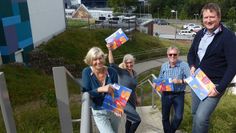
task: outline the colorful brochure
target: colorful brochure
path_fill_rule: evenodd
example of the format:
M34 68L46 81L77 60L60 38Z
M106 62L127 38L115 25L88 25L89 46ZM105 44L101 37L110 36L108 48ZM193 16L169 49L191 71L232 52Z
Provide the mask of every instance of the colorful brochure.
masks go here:
M106 43L112 45L112 48L113 50L119 47L123 44L128 41L128 37L126 35L122 30L121 28L119 29L115 32L105 39Z
M203 71L199 68L195 71L194 75L187 78L185 80L195 93L199 98L200 100L204 100L208 95L210 91L210 90L215 88L215 86L212 82Z
M115 112L120 114L123 113L123 109L124 109L129 98L131 94L132 90L123 86L121 86L117 84L113 84L112 86L114 90L114 93L112 95L108 94L105 97L103 103L102 108L107 110L110 111Z
M156 91L160 92L167 91L174 91L173 82L172 84L172 79L171 78L167 79L157 79L159 78L153 80L153 81L155 84L155 88L154 86L155 90Z

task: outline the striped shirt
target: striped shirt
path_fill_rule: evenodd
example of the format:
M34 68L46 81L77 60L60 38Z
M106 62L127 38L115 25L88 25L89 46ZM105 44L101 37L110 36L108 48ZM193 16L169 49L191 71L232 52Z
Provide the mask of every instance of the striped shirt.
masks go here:
M170 62L164 62L166 63L162 64L159 76L160 79L166 79L170 78L174 79L174 78L183 80L184 79L190 76L190 69L187 63L183 61L178 60L175 66L176 67L171 67L169 63ZM183 91L185 90L186 86L185 84L174 84L174 89L176 92Z

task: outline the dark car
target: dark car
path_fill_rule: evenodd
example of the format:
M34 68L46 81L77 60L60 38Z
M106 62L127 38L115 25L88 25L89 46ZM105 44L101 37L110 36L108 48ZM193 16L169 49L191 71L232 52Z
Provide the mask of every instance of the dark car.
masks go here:
M169 25L169 23L165 20L160 19L156 19L155 22L156 24L161 25Z

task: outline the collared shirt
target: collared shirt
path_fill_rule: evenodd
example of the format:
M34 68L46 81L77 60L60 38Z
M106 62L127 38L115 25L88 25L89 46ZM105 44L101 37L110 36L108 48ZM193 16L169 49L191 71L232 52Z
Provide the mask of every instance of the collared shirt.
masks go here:
M178 60L175 66L176 67L171 67L169 62L164 62L166 63L162 64L159 76L160 79L166 79L170 78L174 79L174 78L178 79L182 79L182 80L190 76L190 69L187 63L183 61ZM185 90L186 86L185 84L174 84L174 89L176 92L183 91Z
M216 34L221 31L221 27L219 26L217 29L212 32L212 33L208 31L205 29L204 28L204 33L205 33L203 37L201 39L198 49L198 56L200 61L202 60L206 52L207 48L213 40Z
M90 96L92 100L92 103L93 109L97 110L101 109L102 104L105 96L105 93L99 93L98 94L97 89L102 86L93 72L91 68L92 67L87 67L83 69L82 74L82 82L83 92L89 92ZM116 72L113 68L109 67L107 69L107 73L105 81L105 85L110 84L117 83L118 81L118 77Z

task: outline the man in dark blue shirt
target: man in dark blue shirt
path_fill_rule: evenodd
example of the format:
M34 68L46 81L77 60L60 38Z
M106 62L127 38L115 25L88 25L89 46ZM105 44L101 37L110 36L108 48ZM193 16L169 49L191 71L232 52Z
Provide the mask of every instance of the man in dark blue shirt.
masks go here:
M230 31L220 23L221 19L221 11L218 5L214 3L208 3L203 7L201 12L203 17L203 24L205 28L199 31L196 35L194 39L191 47L188 54L188 62L190 66L191 70L191 74L194 74L194 72L197 68L201 68L204 72L217 87L213 89L209 92L208 97L202 101L196 96L194 92L192 92L192 106L193 124L192 133L204 133L208 132L210 117L212 113L215 109L221 97L224 93L228 85L232 80L236 72L236 64L235 60L236 54L236 38L233 32Z

